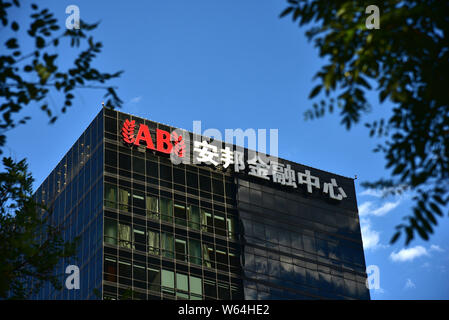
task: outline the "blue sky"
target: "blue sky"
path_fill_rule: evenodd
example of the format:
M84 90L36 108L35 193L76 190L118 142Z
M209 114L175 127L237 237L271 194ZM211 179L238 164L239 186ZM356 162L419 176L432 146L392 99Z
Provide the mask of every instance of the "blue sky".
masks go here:
M119 87L119 94L125 103L122 111L190 130L194 120L201 120L203 128L216 128L223 132L227 128L252 128L279 129L279 156L284 158L320 169L351 177L357 176L356 185L367 265L378 265L380 272L380 289L371 291L372 299L449 299L449 218L441 219L435 233L428 242L416 240L405 249L402 238L393 247L387 244L402 216L410 213L411 193L400 197L381 198L375 193L360 186L360 182L388 176L382 155L372 153L377 141L369 137L362 123L348 132L341 126L337 115L331 115L319 120L303 121L303 112L311 106L308 96L315 84L312 80L314 74L325 61L319 58L317 50L304 36L304 31L293 24L290 18L278 19L279 14L286 6L283 1L138 1L58 1L44 2L58 18L62 29L66 20L65 7L72 4L79 6L82 19L91 22L102 21L93 35L104 44L104 49L94 66L109 72L124 70L122 77L113 83ZM53 125L41 125L49 121L36 105L31 106L21 114L33 116L27 125L13 130L8 135L5 153L19 159L27 157L38 187L100 110L103 92L90 89L77 89L74 106ZM364 122L389 113L390 104L379 105L374 91L369 96L375 112L367 116ZM59 63L64 66L74 57L60 46L56 51L60 54ZM57 114L61 101L61 96L53 93L49 105ZM28 14L16 10L16 20L26 22Z

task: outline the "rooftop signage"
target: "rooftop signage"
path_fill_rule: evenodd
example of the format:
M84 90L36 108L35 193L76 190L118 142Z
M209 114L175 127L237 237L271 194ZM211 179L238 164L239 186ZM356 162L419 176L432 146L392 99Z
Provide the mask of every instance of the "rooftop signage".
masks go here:
M185 151L185 143L181 135L180 137L174 130L171 134L164 130L156 129L156 146L153 141L148 126L140 123L137 135L135 135L135 129L136 125L135 120L131 120L126 119L123 124L121 131L122 137L124 142L131 145L141 146L141 142L145 142L146 148L168 154L173 152L179 157L184 157Z
M205 139L201 139L201 141L195 140L193 144L193 164L205 164L226 169L234 164L234 172L245 172L246 169L248 175L278 184L296 189L300 186L304 186L308 193L313 193L314 189L320 190L330 198L339 201L348 198L343 188L337 184L337 180L333 178L328 181L321 182L319 177L312 175L310 170L304 170L304 172L296 172L292 169L290 164L280 163L277 157L268 156L254 151L249 151L252 155L245 161L243 148L239 147L234 150L227 146L224 148L220 147L222 143L210 143ZM187 143L177 129L170 133L164 130L156 129L155 135L156 139L155 144L152 138L148 126L140 123L136 134L136 121L126 119L123 124L121 131L122 139L127 145L144 146L148 149L182 158L182 163L186 164L190 164L190 154L189 149L190 143ZM185 136L189 141L189 134L186 132ZM175 164L180 163L176 161L171 161Z

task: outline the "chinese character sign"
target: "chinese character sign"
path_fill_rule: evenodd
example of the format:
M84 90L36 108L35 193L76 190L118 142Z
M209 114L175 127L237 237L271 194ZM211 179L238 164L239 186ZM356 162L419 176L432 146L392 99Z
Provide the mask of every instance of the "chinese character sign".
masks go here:
M234 172L243 172L247 167L249 175L275 183L297 189L298 185L306 188L307 192L312 194L315 189L322 190L323 194L327 195L332 199L340 201L348 196L342 187L338 185L335 178L331 178L330 182L323 181L322 186L319 177L312 175L311 171L306 169L304 172L296 172L292 169L290 164L283 164L271 159L264 160L258 155L250 159L245 162L243 151L233 151L228 147L220 148L204 140L202 141L194 141L194 160L198 163L203 163L215 166L221 166L225 169L234 164Z

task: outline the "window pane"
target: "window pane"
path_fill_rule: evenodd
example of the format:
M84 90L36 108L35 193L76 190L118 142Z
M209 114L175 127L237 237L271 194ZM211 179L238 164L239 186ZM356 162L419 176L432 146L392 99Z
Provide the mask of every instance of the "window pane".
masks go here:
M124 277L131 278L131 263L129 262L123 261L119 261L119 275L120 277Z
M213 233L213 226L212 215L211 213L204 210L201 210L201 219L202 229L203 231L207 231Z
M117 244L117 222L114 220L109 219L105 219L104 234L105 239L104 240L105 242L110 244L115 245Z
M105 200L105 206L108 207L112 208L116 208L117 204L117 190L116 186L115 186L105 183L105 196L104 194Z
M163 289L174 289L174 271L162 270L162 279L161 277L162 282L161 282ZM172 290L167 290L170 292L172 292Z
M168 234L164 232L162 235L161 243L163 251L163 255L168 258L173 258L174 254L174 240L173 236L174 235Z
M119 230L118 228L119 238L119 245L122 247L131 249L131 227L128 225L123 224L119 224Z
M119 206L120 209L123 210L129 211L130 198L131 196L130 191L123 187L119 187L119 191L118 196L120 205Z
M158 198L156 197L151 196L147 196L146 199L146 209L152 213L158 213L159 211L159 207Z
M178 273L176 275L176 287L178 290L187 291L188 291L188 279L187 275L182 274Z
M227 217L227 224L228 238L231 239L235 239L235 231L234 220L235 219Z
M189 227L195 229L195 230L199 230L200 228L200 211L199 207L192 205L190 205L188 209L189 217Z
M201 248L200 241L191 239L189 239L189 248L190 262L196 264L201 265Z
M213 246L205 244L203 244L203 258L204 264L205 266L210 268L215 266L214 259L214 255Z
M135 249L140 251L144 251L145 253L146 247L146 243L145 228L136 226L133 228L134 236L134 241Z
M174 205L174 209L175 223L178 224L185 226L186 226L186 212L185 207L184 205L176 204Z
M177 260L186 261L187 250L186 245L186 240L176 239L175 242L176 258Z
M161 215L162 220L170 222L172 221L173 209L173 203L171 199L162 198L160 199L161 205Z
M160 179L163 179L171 182L172 179L171 168L172 167L168 166L161 164L160 167Z
M145 161L142 159L137 157L133 157L133 170L136 174L137 173L144 175L145 173Z
M149 290L157 291L161 291L160 290L161 279L159 270L150 268L147 268L148 272L148 278L149 286Z
M215 213L214 216L215 233L222 236L226 236L226 227L225 218L223 215Z
M104 272L106 273L105 276L105 280L108 281L115 282L117 281L116 277L117 273L117 262L116 258L111 258L105 257Z
M145 268L143 265L136 263L134 263L134 268L133 273L134 271L133 278L136 280L142 281L146 281L146 275Z
M143 193L135 190L133 192L133 206L140 208L145 208L145 197Z
M216 289L216 285L215 281L205 280L204 283L204 288L205 294L207 297L216 298L217 296Z
M190 276L190 292L193 294L202 295L202 280L203 279L192 276Z
M160 255L159 254L160 243L159 236L159 232L148 230L148 250L150 254Z
M151 176L152 177L157 178L159 177L158 170L158 164L156 162L148 161L147 162L147 175Z

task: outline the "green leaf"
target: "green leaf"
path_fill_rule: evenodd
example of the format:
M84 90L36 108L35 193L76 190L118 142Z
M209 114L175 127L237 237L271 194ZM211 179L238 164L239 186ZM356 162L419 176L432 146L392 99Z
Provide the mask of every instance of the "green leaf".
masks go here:
M431 202L430 201L429 205L434 212L440 216L443 216L443 214L441 210L435 203Z
M37 38L36 36L36 47L39 48L43 48L45 45L45 41L42 37L38 36Z
M390 244L394 244L399 238L401 234L400 230L399 232L398 230L393 236L390 241Z
M280 14L280 18L281 18L287 15L292 12L294 8L292 7L288 7Z
M17 31L19 30L19 26L17 22L14 21L13 23L12 21L11 28L13 31Z
M5 43L8 48L11 49L17 49L19 47L17 41L17 39L15 38L11 38Z
M315 97L317 95L318 95L322 88L322 85L317 85L311 92L309 96L309 99L311 99Z

